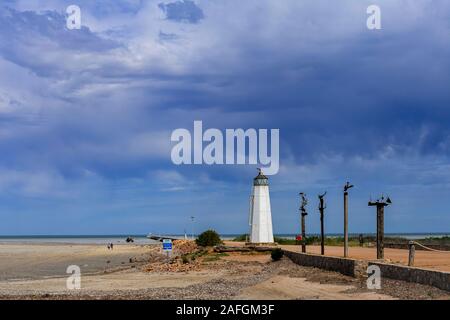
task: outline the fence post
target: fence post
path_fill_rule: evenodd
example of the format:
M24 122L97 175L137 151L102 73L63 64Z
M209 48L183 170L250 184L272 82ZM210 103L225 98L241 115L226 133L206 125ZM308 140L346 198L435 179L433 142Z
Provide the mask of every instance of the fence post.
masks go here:
M410 241L408 245L409 245L409 255L408 266L414 266L415 250L415 246L413 241Z

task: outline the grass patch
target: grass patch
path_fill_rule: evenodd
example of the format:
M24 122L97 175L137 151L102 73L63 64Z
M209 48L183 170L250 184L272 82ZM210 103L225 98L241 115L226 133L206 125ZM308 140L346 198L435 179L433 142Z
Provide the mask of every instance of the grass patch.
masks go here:
M428 237L420 239L414 240L426 245L429 244L450 245L450 236L446 236L442 237ZM325 246L343 246L344 242L344 238L340 236L338 237L325 237ZM294 239L289 239L278 237L274 237L275 242L281 245L301 245L301 241L298 241ZM404 238L398 237L385 237L385 242L392 243L406 244L410 241ZM305 241L307 245L320 245L321 241L320 236L307 236ZM360 246L359 237L357 236L349 236L349 246L352 247ZM364 235L363 241L364 245L376 242L376 236L370 235ZM244 234L234 238L232 241L240 242L244 242L248 240L248 234Z
M325 245L328 246L343 246L344 241L343 237L325 237ZM287 238L274 237L274 241L279 244L282 245L300 245L303 243L300 241L298 241L294 239L285 239ZM320 245L322 239L318 236L307 236L305 240L307 246L308 245ZM356 236L355 238L349 238L349 246L358 246L360 245L359 240ZM366 240L365 238L365 242L367 242Z
M188 263L192 261L194 261L198 258L203 256L209 252L206 250L200 250L195 252L187 254L181 256L182 261L184 264Z
M244 234L239 236L238 236L233 239L232 241L240 242L244 242L247 241L248 237L248 234Z
M220 260L222 257L229 256L229 254L225 253L215 253L210 255L209 255L204 258L203 261L204 262L212 262Z

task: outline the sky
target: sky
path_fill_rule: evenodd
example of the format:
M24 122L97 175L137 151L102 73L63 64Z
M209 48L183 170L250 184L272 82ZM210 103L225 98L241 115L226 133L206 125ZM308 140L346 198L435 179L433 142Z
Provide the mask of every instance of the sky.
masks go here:
M350 192L349 219L351 233L376 232L375 208L367 206L369 200L388 195L394 203L385 212L385 232L450 232L450 2L446 0L340 0L195 0L69 0L3 0L0 9L0 235L129 234L197 232L212 228L221 233L248 233L249 196L257 165L175 165L171 160L171 133L178 128L193 130L194 120L202 120L204 127L222 130L238 128L280 129L280 171L269 177L274 233L299 233L299 192L305 192L309 198L307 232L319 233L318 194L326 192L325 231L336 234L343 231L343 186L347 180L356 185ZM66 7L74 4L81 8L81 30L69 30L66 26ZM369 30L366 25L368 5L377 4L381 10L382 30Z

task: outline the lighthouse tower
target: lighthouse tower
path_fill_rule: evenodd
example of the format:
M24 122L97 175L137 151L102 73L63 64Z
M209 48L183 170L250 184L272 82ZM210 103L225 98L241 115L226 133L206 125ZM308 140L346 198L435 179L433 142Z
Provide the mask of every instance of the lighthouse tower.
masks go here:
M272 224L271 209L269 190L268 179L259 168L259 174L254 179L253 183L252 194L250 200L250 215L249 219L250 229L250 244L269 244L274 243Z

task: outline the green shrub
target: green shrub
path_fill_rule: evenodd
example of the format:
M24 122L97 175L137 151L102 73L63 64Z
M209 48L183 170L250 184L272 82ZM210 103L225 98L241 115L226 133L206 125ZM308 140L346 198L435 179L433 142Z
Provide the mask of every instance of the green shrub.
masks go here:
M184 255L180 258L182 258L182 263L185 264L189 263L189 259L187 255Z
M215 246L221 244L222 242L219 235L216 231L212 230L208 230L200 234L196 240L197 245L205 247L211 246Z
M283 257L284 253L282 249L278 248L277 248L273 250L272 249L271 256L272 260L274 261L278 261Z

